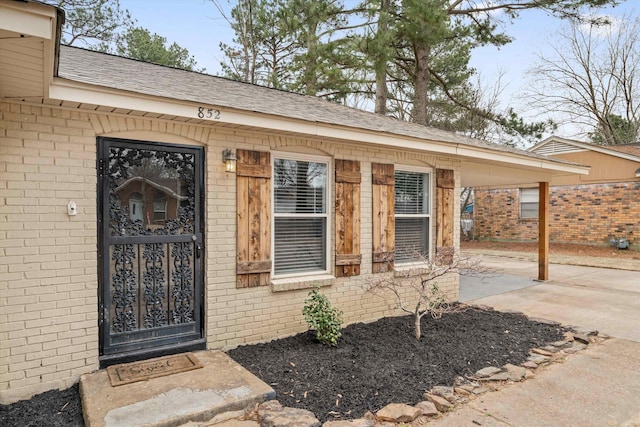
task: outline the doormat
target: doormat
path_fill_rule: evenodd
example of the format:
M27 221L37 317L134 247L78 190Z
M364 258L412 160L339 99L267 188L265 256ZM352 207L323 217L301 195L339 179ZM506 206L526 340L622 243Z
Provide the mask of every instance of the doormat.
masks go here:
M110 366L106 368L113 387L131 383L183 372L195 369L202 368L202 366L198 359L191 353L184 353L184 354L165 356L157 358L141 361Z

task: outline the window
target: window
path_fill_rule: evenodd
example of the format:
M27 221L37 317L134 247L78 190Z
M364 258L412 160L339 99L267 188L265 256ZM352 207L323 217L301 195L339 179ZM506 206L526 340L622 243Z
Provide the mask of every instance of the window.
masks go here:
M430 173L415 171L395 170L395 257L396 263L402 263L419 261L423 257L427 257L429 253L430 231Z
M539 210L539 188L521 188L520 191L520 218L538 218Z
M328 215L327 211L328 199L328 161L310 156L285 158L274 156L273 191L274 203L274 276L281 276L318 273L326 273L328 269Z
M166 220L167 200L166 195L158 191L154 197L153 206L153 222L160 222Z

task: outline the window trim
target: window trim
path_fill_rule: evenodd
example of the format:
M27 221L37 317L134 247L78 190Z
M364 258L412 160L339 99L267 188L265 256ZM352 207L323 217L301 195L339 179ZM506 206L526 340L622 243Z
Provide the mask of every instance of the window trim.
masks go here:
M433 201L435 189L435 181L434 168L423 166L399 165L394 165L394 176L396 172L408 172L413 173L428 174L428 198L427 202L428 214L398 214L396 209L394 209L394 225L396 218L428 218L428 230L427 243L428 259L433 260L433 222L434 214L433 209L434 205ZM395 265L401 268L419 266L423 264L421 261L413 261L399 262L396 257ZM396 235L394 245L396 252L398 247L397 242L397 233ZM395 198L395 184L394 186L394 200Z
M333 171L333 162L331 157L311 154L307 154L291 152L271 151L271 168L272 172L271 187L271 255L273 260L272 264L271 275L271 279L282 279L300 277L329 275L332 274L331 252L332 248L332 203ZM276 181L275 170L275 162L278 159L323 163L327 165L326 177L325 210L324 214L313 213L309 214L302 214L308 218L325 218L325 269L321 270L305 272L298 272L283 274L276 274L275 267L275 242L276 238L275 225L276 217L283 218L291 218L300 217L300 214L280 213L276 213L275 194L275 185Z
M539 214L540 198L539 187L522 187L518 188L518 200L519 214L519 218L525 220L534 220L539 219ZM531 190L529 191L535 190L537 193L537 202L536 200L537 208L534 216L523 216L523 208L522 210L523 200L523 190ZM524 202L525 203L533 204L533 202Z

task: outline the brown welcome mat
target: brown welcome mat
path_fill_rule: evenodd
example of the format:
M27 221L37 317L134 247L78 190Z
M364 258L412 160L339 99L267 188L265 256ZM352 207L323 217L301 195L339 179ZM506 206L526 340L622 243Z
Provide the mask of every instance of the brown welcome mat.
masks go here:
M112 386L117 386L150 379L201 368L202 366L198 359L191 353L186 353L182 354L166 356L147 360L106 367Z

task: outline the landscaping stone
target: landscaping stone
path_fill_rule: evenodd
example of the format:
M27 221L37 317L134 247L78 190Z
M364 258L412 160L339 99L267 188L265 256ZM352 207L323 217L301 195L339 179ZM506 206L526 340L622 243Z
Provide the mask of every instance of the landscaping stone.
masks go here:
M421 415L431 417L436 416L440 413L436 407L435 404L429 401L422 401L415 405L421 412Z
M453 404L447 400L439 396L429 393L425 393L423 397L434 404L438 411L442 412L446 412L454 408Z
M463 396L467 396L471 395L471 391L461 387L455 387L454 390L454 392L458 394Z
M383 421L388 421L396 423L401 423L399 422L407 423L411 422L421 415L421 410L415 407L406 404L392 403L379 410L376 414L376 419Z
M303 409L284 407L277 401L273 400L261 404L258 408L258 417L261 427L320 427L321 423L312 412Z
M567 346L568 342L567 340L560 340L562 341L557 341L552 343L551 345L557 348L562 348L566 346Z
M547 363L551 360L549 357L540 355L538 354L532 354L528 357L527 361L530 361L540 365Z
M480 386L477 382L473 382L471 383L462 385L457 388L464 390L465 390L468 392L473 392L474 389Z
M574 340L587 345L590 343L589 337L586 334L574 333Z
M558 353L560 350L556 347L552 345L550 345L542 347L542 349L547 351L553 354Z
M568 331L563 333L566 341L569 342L573 342L574 340L574 336L572 332Z
M454 403L455 397L453 391L453 387L443 386L434 386L430 391L430 393L444 398L448 400L449 402Z
M533 348L530 353L534 353L540 355L549 357L553 357L554 353L549 351L545 349L539 348Z
M523 380L527 372L525 368L511 364L506 364L504 367L510 381L518 382Z
M476 372L476 377L481 378L485 378L500 373L502 370L500 368L494 367L486 367Z
M522 366L529 369L536 369L540 366L536 363L531 361L527 361L523 363L522 362Z
M506 372L501 372L486 378L481 378L480 381L505 381L509 380L509 374Z
M483 386L476 388L471 392L475 395L478 395L486 393L486 392L490 390L487 387Z

